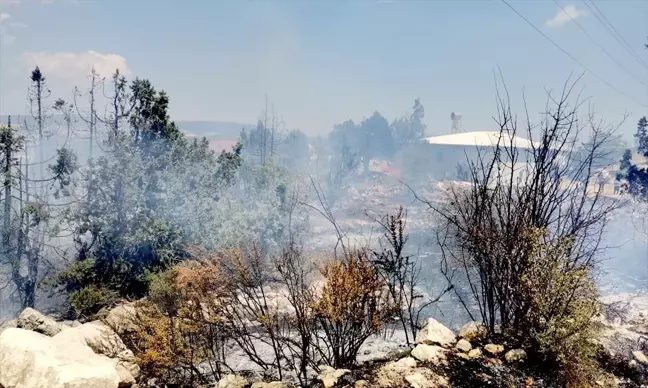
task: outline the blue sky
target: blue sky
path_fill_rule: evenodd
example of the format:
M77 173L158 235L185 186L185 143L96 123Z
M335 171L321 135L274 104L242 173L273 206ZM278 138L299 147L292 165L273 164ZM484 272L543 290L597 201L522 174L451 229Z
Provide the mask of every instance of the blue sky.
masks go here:
M130 75L147 78L170 94L173 119L254 122L262 112L266 92L288 129L299 128L310 134L329 132L333 124L351 118L359 120L377 110L390 119L409 111L415 98L419 97L426 109L426 121L430 135L449 132L451 111L463 113L463 126L470 130L493 129L492 116L496 113L494 72L501 68L516 109L522 114L521 97L524 91L532 115L544 109L545 89L558 89L570 74L578 75L584 70L498 0L450 1L291 0L287 1L150 0L0 0L0 26L3 36L0 57L0 113L25 113L29 70L38 64L49 79L53 96L71 99L73 86L85 83L84 74L94 64L103 74L118 66ZM631 133L639 116L648 114L648 88L619 67L584 34L572 20L558 14L561 10L553 0L521 1L509 0L510 4L589 69L637 101L630 100L589 73L581 81L582 96L590 98L594 110L610 123L617 123L627 111L630 115L622 130ZM648 50L642 49L648 35L648 1L592 1L647 64ZM648 70L623 49L582 0L557 1L598 42L638 79L648 85Z

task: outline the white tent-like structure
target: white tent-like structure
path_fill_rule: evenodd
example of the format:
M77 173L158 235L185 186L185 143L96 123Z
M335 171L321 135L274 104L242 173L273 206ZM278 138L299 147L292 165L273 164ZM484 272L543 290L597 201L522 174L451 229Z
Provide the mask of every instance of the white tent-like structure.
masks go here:
M451 146L474 147L494 147L500 139L500 145L506 146L510 144L511 138L507 133L501 133L498 131L474 131L455 134L429 137L424 139L430 144ZM539 147L539 143L528 139L522 138L515 135L512 139L516 148L523 149L530 149L533 147Z
M500 167L502 171L510 170L504 175L509 175L512 168L513 178L522 180L532 167L529 163L531 159L532 148L540 148L540 143L518 136L510 136L507 132L491 131L472 131L425 138L426 142L430 145L435 164L443 168L437 168L437 176L441 179L453 179L455 166L466 164L467 160L476 158L480 155L487 158L499 141L501 147L508 148L512 145L520 151L527 151L518 153L518 158L515 163L507 163L503 161Z

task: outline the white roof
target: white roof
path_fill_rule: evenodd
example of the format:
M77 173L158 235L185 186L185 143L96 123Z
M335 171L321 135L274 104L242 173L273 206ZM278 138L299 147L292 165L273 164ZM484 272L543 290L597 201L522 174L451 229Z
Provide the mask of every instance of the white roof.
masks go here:
M511 138L507 133L501 133L498 131L475 131L473 132L466 132L455 134L429 137L425 139L428 143L433 144L447 145L470 146L491 147L496 145L501 136L501 145L506 146L510 144ZM514 136L513 143L517 148L524 148L529 149L533 146L538 147L538 143L518 136Z

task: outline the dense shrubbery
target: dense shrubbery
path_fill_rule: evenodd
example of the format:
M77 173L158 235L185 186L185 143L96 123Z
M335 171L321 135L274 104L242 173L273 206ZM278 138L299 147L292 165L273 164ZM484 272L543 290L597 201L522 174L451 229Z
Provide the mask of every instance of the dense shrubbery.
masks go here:
M190 256L186 250L188 245L210 240L220 197L234 183L238 168L242 165L240 145L219 155L212 151L207 140L188 140L168 115L169 98L163 91L158 92L147 80L134 79L130 84L117 72L113 77L110 109L105 120L93 119L97 112L90 112L91 117L88 121L93 128L98 120L105 125L106 132L102 139L102 154L89 160L86 166L74 172L74 184L67 194L69 203L60 220L60 227L69 230L75 244L76 254L71 255L71 264L53 282L69 293L72 306L77 315L89 316L118 298L140 298L147 293L150 275L164 271Z
M297 246L288 243L280 254L263 257L257 245L236 249L226 249L216 256L193 250L193 259L186 261L159 275L153 275L147 299L141 303L139 327L127 340L136 353L145 374L172 383L205 380L211 374L218 376L228 369L225 354L237 349L264 370L269 377L282 378L292 375L305 385L322 364L340 368L354 365L361 345L372 335L380 333L398 314L399 307L389 291L390 287L367 251L354 249L342 257L330 259L317 271L314 257L305 257ZM210 366L209 370L201 369L197 365Z

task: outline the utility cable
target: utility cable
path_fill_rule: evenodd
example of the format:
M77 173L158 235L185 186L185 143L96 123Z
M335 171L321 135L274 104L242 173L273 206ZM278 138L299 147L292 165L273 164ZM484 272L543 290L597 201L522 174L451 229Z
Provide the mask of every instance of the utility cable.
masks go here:
M571 21L598 47L613 61L623 70L632 77L644 86L648 87L648 85L642 80L631 72L613 56L581 26L576 20L555 0L552 1L561 9L564 14L568 16Z
M579 65L585 70L597 78L604 83L609 87L625 97L630 100L644 107L648 107L648 105L640 102L630 96L612 84L602 77L592 71L584 64L579 60L559 45L525 17L517 11L514 7L509 4L507 0L501 0L504 4L508 6L511 10L521 18L535 30L562 52Z

